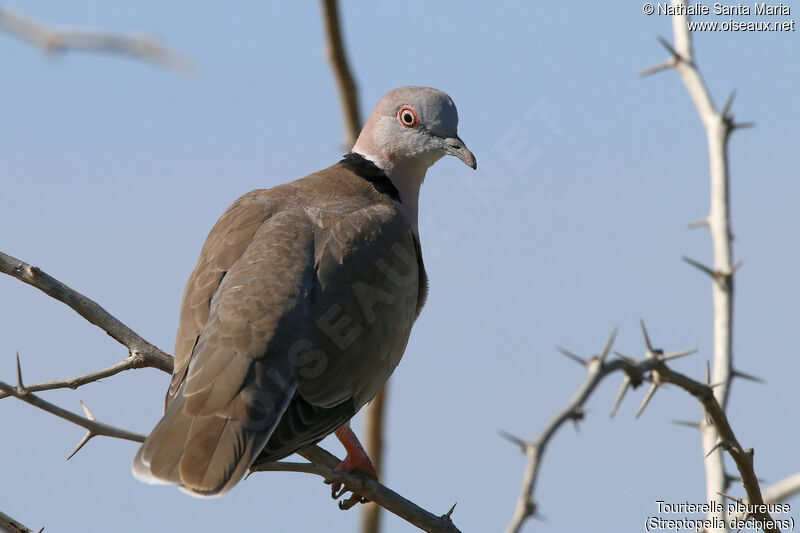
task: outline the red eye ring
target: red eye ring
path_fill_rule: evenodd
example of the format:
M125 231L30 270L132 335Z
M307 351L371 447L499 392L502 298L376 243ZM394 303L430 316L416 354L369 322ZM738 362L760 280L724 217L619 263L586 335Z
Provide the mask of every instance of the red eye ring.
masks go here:
M397 111L397 119L399 123L403 126L407 128L412 128L417 126L420 122L419 116L412 106L408 105L404 105Z

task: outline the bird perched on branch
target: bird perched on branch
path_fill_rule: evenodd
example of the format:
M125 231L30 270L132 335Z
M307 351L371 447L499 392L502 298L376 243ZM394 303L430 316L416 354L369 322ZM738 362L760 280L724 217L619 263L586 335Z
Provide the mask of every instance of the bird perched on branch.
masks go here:
M426 299L427 284L417 229L419 191L428 168L444 155L453 155L475 170L476 159L457 135L458 114L452 99L440 90L424 87L402 87L386 93L372 112L350 153L333 166L286 184L245 194L227 209L210 233L184 291L175 350L174 371L167 395L164 415L139 450L132 465L135 477L148 482L176 484L184 491L197 496L222 495L239 482L252 464L278 460L313 444L334 432L348 453L338 470L359 471L376 478L375 470L348 422L381 388L403 356L412 327Z

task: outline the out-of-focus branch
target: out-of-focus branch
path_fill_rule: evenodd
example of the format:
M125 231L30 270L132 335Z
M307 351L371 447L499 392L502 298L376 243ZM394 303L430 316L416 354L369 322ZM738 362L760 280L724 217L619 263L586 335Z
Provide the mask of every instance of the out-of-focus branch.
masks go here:
M127 36L109 32L74 28L58 28L41 23L12 10L0 7L0 29L37 46L47 53L63 52L73 50L104 52L129 56L167 68L185 75L192 71L192 65L190 60L168 49L152 37L146 35L136 36Z
M0 252L0 272L10 275L44 292L53 298L66 304L88 321L102 329L113 338L128 348L130 355L134 359L130 364L130 368L145 367L153 367L168 373L172 372L173 362L172 357L144 339L95 302L57 280L38 268Z
M0 531L12 533L37 533L22 524L4 513L0 512ZM42 533L45 528L41 528L38 533Z
M766 502L771 503L782 502L792 497L800 492L800 472L797 472L773 484L765 489L763 495Z
M351 72L344 46L338 9L338 4L336 0L321 0L327 43L327 56L335 76L339 91L344 116L345 128L345 141L348 150L353 146L362 126L358 103L358 90Z
M710 168L710 207L708 217L692 224L693 228L708 227L712 238L713 258L713 267L708 267L692 260L686 261L712 277L713 323L713 342L714 350L712 379L716 386L714 393L722 409L726 408L729 396L732 379L738 373L734 370L732 348L733 293L733 274L738 267L733 264L732 239L729 204L729 177L727 145L731 131L746 124L735 124L729 110L733 101L733 93L722 110L718 111L695 61L685 0L670 0L677 9L672 19L674 39L674 46L662 38L660 42L669 52L671 56L667 61L642 73L646 75L672 67L678 72L695 106L706 131ZM708 458L705 463L707 501L722 504L729 478L725 473L722 453L715 447L719 439L714 426L700 422L703 449ZM725 523L725 505L713 505L707 516L717 523Z
M337 0L321 0L327 44L327 56L337 82L344 119L345 141L348 149L353 146L360 132L362 124L358 103L358 95L357 86L351 71L343 40ZM385 404L388 393L388 382L364 410L365 434L365 448L377 472L381 475L383 462L383 440ZM380 529L380 506L369 503L363 506L361 520L361 533L378 533Z
M671 383L687 391L699 400L709 421L715 427L720 439L714 447L728 452L735 462L747 495L747 504L757 506L764 503L759 484L754 470L752 449L745 450L739 443L725 414L714 394L714 388L708 383L701 383L668 368L666 362L691 354L695 350L687 350L665 354L662 350L653 348L643 324L642 330L646 346L645 358L641 362L615 351L619 358L611 361L605 361L615 337L615 333L609 338L600 355L586 359L566 350L560 349L563 354L585 367L588 373L584 382L570 401L545 427L538 437L529 442L508 434L503 435L520 448L528 457L519 498L507 533L519 533L528 518L536 516L537 508L534 497L535 486L544 453L548 444L557 431L568 421L578 422L583 419L585 413L583 406L603 378L617 371L623 371L625 375L622 387L612 409L612 416L628 388L649 381L651 385L636 416L640 415L660 386L665 383ZM769 514L760 509L755 509L750 516L766 524L772 522ZM774 532L779 530L765 526L764 531Z
M388 381L366 408L364 417L365 425L365 445L367 453L371 459L374 467L379 474L383 474L383 434L385 426L384 419L389 384ZM373 503L367 503L362 507L361 518L361 533L376 533L380 532L381 507Z

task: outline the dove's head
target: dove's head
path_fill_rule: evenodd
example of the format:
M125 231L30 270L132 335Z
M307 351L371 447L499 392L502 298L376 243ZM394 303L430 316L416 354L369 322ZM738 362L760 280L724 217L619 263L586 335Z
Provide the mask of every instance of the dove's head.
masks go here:
M475 170L477 166L475 157L457 134L458 116L456 107L452 100L445 92L430 87L408 86L392 90L379 101L366 123L352 150L371 160L391 176L394 170L403 171L418 169L423 172L444 155L453 155Z

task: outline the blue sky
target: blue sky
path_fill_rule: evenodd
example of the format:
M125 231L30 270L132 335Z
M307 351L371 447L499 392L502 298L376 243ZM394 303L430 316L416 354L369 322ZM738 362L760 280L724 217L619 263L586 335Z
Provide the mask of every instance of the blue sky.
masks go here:
M638 318L645 318L655 343L669 350L697 348L700 354L676 363L674 368L701 379L711 351L710 281L680 261L683 255L710 262L709 234L685 227L708 212L706 133L674 71L639 80L637 72L667 57L655 37L672 35L669 17L643 15L641 3L542 3L382 2L343 5L343 26L365 116L387 90L403 84L431 85L449 92L460 110L460 134L478 158L477 174L454 159L441 161L429 173L421 195L421 239L432 290L402 363L391 379L385 484L428 509L442 514L458 501L454 518L464 531L499 531L512 516L525 458L496 433L501 429L530 439L571 396L583 378L582 369L555 353L554 344L586 355L598 351L615 324L621 327L617 350L642 355ZM254 188L270 187L330 165L344 152L339 101L324 53L319 6L313 2L249 2L230 9L180 0L117 3L78 1L4 4L46 21L152 33L196 62L197 74L187 79L140 62L108 55L72 54L53 58L0 33L3 74L0 80L0 250L39 266L97 301L152 342L171 352L183 287L211 225L236 197ZM800 63L798 33L696 33L696 57L718 106L737 88L734 115L758 127L733 134L730 147L735 257L746 261L735 283L735 365L766 378L767 385L735 382L729 414L741 443L755 448L757 473L771 482L798 470L796 429L782 413L796 413L798 289L798 135ZM64 461L83 431L10 399L0 404L4 438L0 439L0 509L32 527L56 531L355 531L358 514L339 512L319 478L287 473L256 474L220 500L195 500L172 488L144 486L129 474L134 444L97 438L69 462ZM693 399L673 388L658 393L640 421L632 419L643 392L632 393L614 420L607 417L619 378L604 383L590 402L579 434L565 426L547 452L536 496L547 521L530 525L530 530L638 530L646 516L657 514L655 500L703 502L702 454L698 434L669 424L672 419L697 419L701 414ZM0 279L0 380L13 381L15 352L19 351L28 383L86 373L123 359L125 349L59 303L9 277ZM45 397L78 412L81 398L102 421L146 433L159 418L168 376L155 370L141 370ZM410 531L408 524L389 517L386 532ZM332 438L323 445L341 454Z

